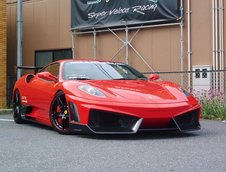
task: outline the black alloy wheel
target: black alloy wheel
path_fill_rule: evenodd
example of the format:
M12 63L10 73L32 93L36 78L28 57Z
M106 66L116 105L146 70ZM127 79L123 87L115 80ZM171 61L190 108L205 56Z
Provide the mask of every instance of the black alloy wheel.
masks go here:
M24 118L23 120L21 116L22 114L22 110L21 99L20 94L18 90L16 90L14 94L13 101L13 114L14 122L20 124L25 123L25 122Z
M51 107L50 114L50 118L53 128L61 134L70 134L69 123L69 115L68 104L66 100L66 98L63 92L62 93L61 91L57 93L53 100Z

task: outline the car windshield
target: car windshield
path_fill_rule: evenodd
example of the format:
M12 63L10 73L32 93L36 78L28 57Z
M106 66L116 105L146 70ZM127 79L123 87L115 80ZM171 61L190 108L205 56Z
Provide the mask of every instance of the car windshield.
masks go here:
M142 74L130 66L127 65L122 63L104 62L66 62L63 67L63 79L66 80L135 80L139 79L143 80L147 80L147 78Z

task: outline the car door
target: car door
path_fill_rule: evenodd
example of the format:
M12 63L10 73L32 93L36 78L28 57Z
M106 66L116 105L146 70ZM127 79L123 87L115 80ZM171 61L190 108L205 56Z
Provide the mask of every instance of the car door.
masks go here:
M37 74L35 79L31 86L33 89L33 93L32 97L34 105L38 113L37 112L36 118L39 118L44 120L48 120L49 118L49 113L50 105L57 89L58 81L57 79L57 82L52 81L54 80L50 80L43 78L39 77L39 75ZM53 63L41 70L39 73L45 72L49 72L50 73L57 78L59 78L59 72L60 64L58 63Z

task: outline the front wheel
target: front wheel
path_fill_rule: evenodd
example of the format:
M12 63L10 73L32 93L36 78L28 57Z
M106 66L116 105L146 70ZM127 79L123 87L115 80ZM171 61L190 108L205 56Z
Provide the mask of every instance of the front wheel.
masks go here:
M13 114L14 122L20 124L25 123L25 121L26 120L22 119L21 114L22 116L22 108L20 94L18 90L16 90L14 94L13 101Z
M51 106L50 113L50 117L51 123L54 129L60 133L61 134L70 134L69 123L69 115L68 106L65 95L63 92L58 92L54 98Z

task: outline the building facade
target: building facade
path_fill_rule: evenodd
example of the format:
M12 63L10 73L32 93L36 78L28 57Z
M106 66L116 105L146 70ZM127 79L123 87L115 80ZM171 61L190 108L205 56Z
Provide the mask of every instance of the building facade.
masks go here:
M6 15L7 17L6 8L6 1L2 0L1 2L0 0L0 109L2 109L6 108L6 84L7 86L6 79L6 50L6 43L7 35L6 30L7 32L6 26L7 20Z
M49 62L63 58L71 58L74 51L74 58L94 58L108 60L113 59L124 62L128 60L128 63L143 72L156 71L191 71L196 66L210 66L210 69L223 70L225 69L226 62L224 53L226 48L225 42L226 38L225 30L226 26L226 14L224 11L226 4L225 0L205 0L205 2L200 0L183 0L184 6L184 22L181 30L180 23L176 25L171 25L150 27L139 29L140 28L129 29L127 36L126 30L99 32L91 32L84 34L75 31L72 37L71 24L71 0L27 0L23 2L23 22L24 26L23 37L23 66L42 66ZM16 76L16 11L17 5L16 0L7 0L8 30L8 76ZM162 78L181 83L181 76L167 75ZM192 74L184 78L186 87L190 87L189 84L192 83ZM132 46L124 47L126 36ZM220 76L211 79L213 80L219 80ZM127 53L128 59L124 59ZM220 84L224 86L224 81Z

